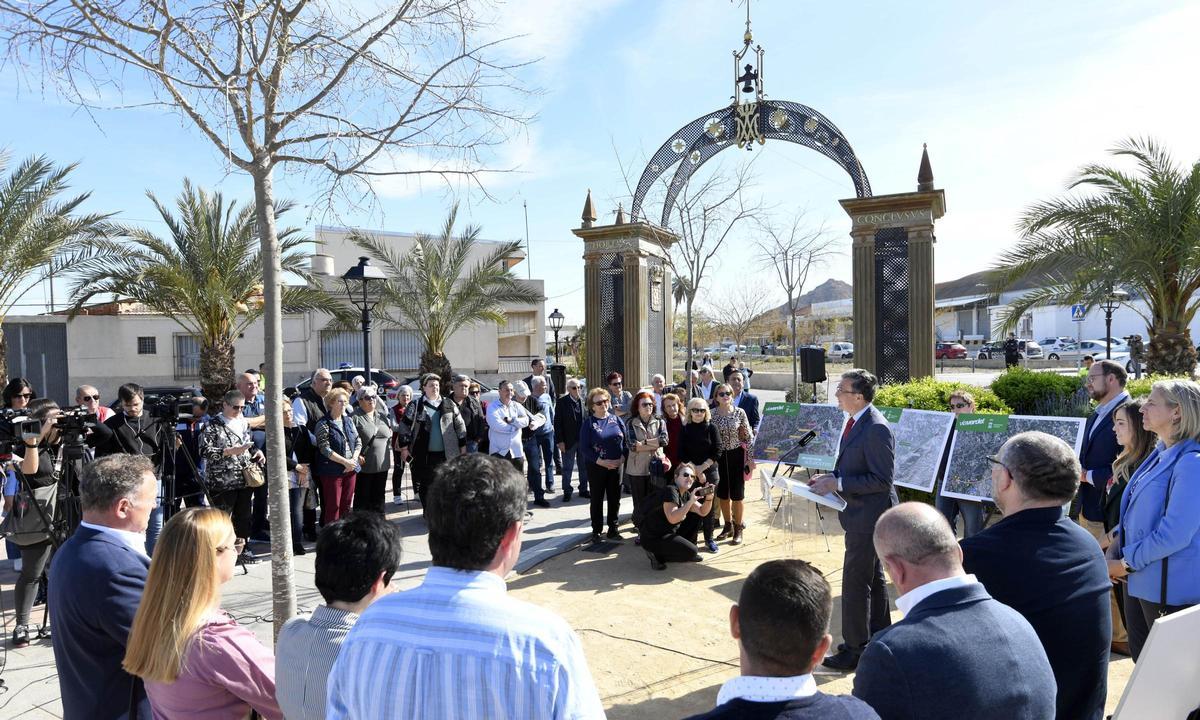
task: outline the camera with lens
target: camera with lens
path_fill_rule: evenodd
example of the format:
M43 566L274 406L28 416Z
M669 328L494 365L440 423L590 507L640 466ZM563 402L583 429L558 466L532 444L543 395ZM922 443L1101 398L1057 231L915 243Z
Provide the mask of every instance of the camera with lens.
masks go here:
M86 408L81 406L73 406L62 409L56 419L55 424L64 438L69 439L82 436L86 431L95 427L99 422L97 415Z
M194 419L195 410L194 405L190 398L182 400L178 397L173 395L161 395L149 409L150 416L156 419L174 422Z
M715 492L715 486L708 484L701 485L697 483L698 484L693 485L692 492L699 499L703 499Z
M11 459L14 445L21 442L21 435L29 430L25 429L36 424L36 429L32 429L32 433L40 433L40 423L34 420L30 420L23 411L11 408L0 408L0 460L6 460Z

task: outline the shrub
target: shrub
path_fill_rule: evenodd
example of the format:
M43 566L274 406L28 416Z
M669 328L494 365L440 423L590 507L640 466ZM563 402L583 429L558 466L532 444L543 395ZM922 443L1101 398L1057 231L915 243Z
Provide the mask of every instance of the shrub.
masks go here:
M799 392L799 399L797 399L790 387L786 390L785 397L785 401L789 403L817 403L822 402L823 393L818 389L816 399L814 399L813 385L800 383L797 388Z
M1014 366L1000 375L991 384L991 390L1011 408L1014 414L1035 415L1066 414L1073 417L1078 414L1080 400L1075 396L1082 387L1082 378L1076 374L1062 375L1052 372L1037 372Z
M1156 374L1154 375L1145 375L1139 380L1130 379L1127 383L1126 390L1131 396L1135 398L1149 396L1154 382L1171 379L1193 380L1193 377L1182 375L1178 376L1165 374Z
M955 390L967 390L975 398L977 411L983 413L993 413L1010 414L1013 410L995 393L989 389L963 383L940 381L928 377L904 383L884 386L877 391L874 404L878 406L943 411L949 411L949 395Z

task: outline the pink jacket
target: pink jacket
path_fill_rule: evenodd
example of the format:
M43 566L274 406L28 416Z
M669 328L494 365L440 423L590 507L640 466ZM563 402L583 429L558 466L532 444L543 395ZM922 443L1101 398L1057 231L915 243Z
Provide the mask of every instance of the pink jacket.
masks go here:
M146 682L146 688L155 717L165 720L184 718L191 720L244 720L253 708L267 720L283 720L283 715L275 699L275 659L271 650L263 645L250 630L242 626L222 611L212 616L193 635L186 649L179 677L172 683Z

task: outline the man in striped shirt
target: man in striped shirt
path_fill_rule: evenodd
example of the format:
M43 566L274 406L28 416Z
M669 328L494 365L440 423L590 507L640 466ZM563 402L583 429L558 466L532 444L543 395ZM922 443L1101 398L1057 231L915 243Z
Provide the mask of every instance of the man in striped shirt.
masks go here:
M402 539L399 529L377 512L360 512L337 521L323 528L316 545L315 583L325 602L314 610L310 617L293 618L281 629L276 649L276 698L287 720L321 720L325 715L328 677L344 640L362 612L377 599L391 592L390 581L400 563Z
M588 720L605 716L576 635L561 618L541 608L507 596L504 579L519 557L526 507L526 483L508 461L487 455L470 454L452 459L439 468L437 481L430 487L425 515L433 564L421 586L382 598L364 613L346 639L329 678L327 717L333 720L344 718L409 718L429 720L468 718L508 718L524 720Z

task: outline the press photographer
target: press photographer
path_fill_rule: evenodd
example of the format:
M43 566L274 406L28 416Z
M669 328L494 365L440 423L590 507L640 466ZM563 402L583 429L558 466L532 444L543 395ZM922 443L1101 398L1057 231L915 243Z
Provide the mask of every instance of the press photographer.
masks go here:
M690 463L684 462L675 469L674 482L647 497L640 531L641 545L650 559L651 565L655 570L666 570L666 562L697 562L701 560L695 541L703 520L712 512L715 487Z
M30 645L30 633L36 631L39 637L50 637L50 626L33 627L29 621L39 581L55 547L51 536L57 516L60 489L59 478L63 460L61 436L55 424L61 412L57 404L49 400L38 401L31 419L10 430L19 433L23 444L18 471L18 486L12 511L4 522L3 531L19 548L23 567L15 586L16 622L12 638L12 647L21 648Z

